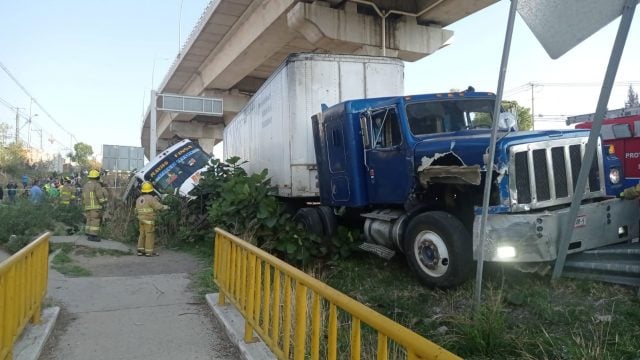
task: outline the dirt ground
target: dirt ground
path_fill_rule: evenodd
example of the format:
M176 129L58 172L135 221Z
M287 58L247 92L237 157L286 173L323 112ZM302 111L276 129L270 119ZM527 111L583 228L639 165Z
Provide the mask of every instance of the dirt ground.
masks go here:
M168 250L158 249L160 256L150 258L133 254L125 255L90 255L81 248L76 248L76 251L71 256L74 262L80 266L91 271L92 276L99 277L151 275L179 273L192 273L202 268L210 265L204 264L190 254Z

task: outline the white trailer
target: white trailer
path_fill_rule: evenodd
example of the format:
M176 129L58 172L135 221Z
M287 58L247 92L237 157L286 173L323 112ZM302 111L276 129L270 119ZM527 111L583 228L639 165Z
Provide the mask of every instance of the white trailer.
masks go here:
M321 104L331 105L352 99L394 96L404 93L404 64L400 60L380 57L321 54L294 54L288 57L261 87L246 105L224 129L224 159L237 156L246 161L245 169L251 174L267 169L279 196L288 197L319 197L316 163L311 122L311 116L321 111Z

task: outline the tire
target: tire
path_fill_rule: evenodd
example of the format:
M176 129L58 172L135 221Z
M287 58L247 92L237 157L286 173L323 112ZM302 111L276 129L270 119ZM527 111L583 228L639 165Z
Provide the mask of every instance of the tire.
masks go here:
M333 209L327 206L319 206L315 208L320 216L323 227L323 233L325 239L329 239L335 235L337 230L337 220L335 214L333 213Z
M324 233L322 220L318 212L315 208L308 207L304 207L299 209L293 218L293 221L298 224L305 230L312 233L322 237Z
M433 211L418 215L409 222L404 239L405 254L410 267L418 275L420 282L427 286L433 287L446 288L454 287L461 284L469 278L473 270L472 243L471 238L463 224L449 213L438 211Z

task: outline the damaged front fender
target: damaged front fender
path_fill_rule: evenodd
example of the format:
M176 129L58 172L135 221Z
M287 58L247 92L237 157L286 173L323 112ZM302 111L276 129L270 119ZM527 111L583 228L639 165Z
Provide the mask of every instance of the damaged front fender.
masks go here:
M451 151L446 153L438 153L431 157L423 157L421 160L422 162L417 171L421 185L427 187L429 183L465 184L466 185L480 185L481 181L481 169L479 165L466 166L460 157Z

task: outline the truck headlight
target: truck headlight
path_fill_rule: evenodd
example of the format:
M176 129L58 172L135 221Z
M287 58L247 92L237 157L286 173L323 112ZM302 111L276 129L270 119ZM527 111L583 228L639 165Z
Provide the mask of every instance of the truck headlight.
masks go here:
M618 184L620 181L620 174L619 169L615 168L612 168L610 169L609 178L612 184Z
M516 255L516 251L514 247L512 246L498 246L496 250L496 254L498 259L507 259L514 258Z

